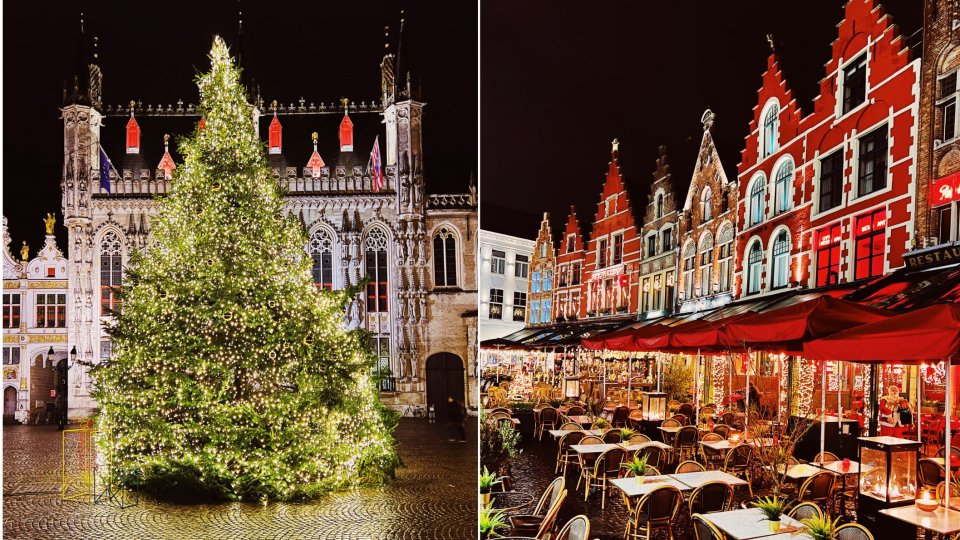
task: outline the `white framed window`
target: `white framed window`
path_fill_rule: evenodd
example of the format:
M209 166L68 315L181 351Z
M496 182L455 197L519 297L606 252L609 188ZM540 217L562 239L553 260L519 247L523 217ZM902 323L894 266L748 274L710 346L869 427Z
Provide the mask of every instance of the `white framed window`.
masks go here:
M776 171L774 195L774 215L778 215L787 211L791 208L792 204L791 197L791 191L794 175L794 167L792 161L789 160L782 163Z
M693 298L694 286L694 275L696 263L696 247L693 241L691 240L684 245L683 254L683 263L684 297L688 300Z
M664 214L664 195L661 193L657 195L656 202L656 218L661 218Z
M772 288L775 289L786 287L789 283L790 251L790 240L789 235L786 230L781 230L775 238L772 250L772 273L773 275Z
M323 229L319 229L310 236L309 249L312 260L312 268L313 280L316 287L320 289L329 291L333 290L333 239L329 232ZM435 258L437 254L435 251Z
M867 55L864 53L846 65L843 69L842 94L842 107L841 114L845 114L862 104L866 99L867 71Z
M958 96L957 80L960 70L954 70L953 72L943 75L938 78L938 99L936 105L938 109L942 127L942 142L950 141L957 137L960 132L960 119L957 114Z
M765 179L763 175L758 175L751 183L748 202L749 206L748 213L750 226L757 225L763 221L765 212Z
M529 259L528 255L517 254L515 258L515 277L524 278L524 279L528 277Z
M775 102L769 105L763 117L762 152L762 157L767 157L775 153L778 147L779 115L779 104Z
M456 237L453 231L446 227L441 227L434 236L434 266L435 286L441 287L443 286L452 287L457 285L457 260Z
M705 186L701 195L700 202L702 213L702 221L705 222L712 220L712 192L709 186Z
M490 298L488 315L490 319L495 319L499 320L503 318L503 289L490 288Z
M506 256L505 252L500 250L492 250L491 265L490 269L491 273L501 275L505 274Z
M761 288L762 265L763 249L759 240L755 240L748 252L747 285L747 294L755 294L760 292Z
M722 228L718 236L719 253L720 291L725 292L730 291L732 282L733 256L733 227L729 225Z
M6 365L16 365L20 364L21 356L21 351L20 346L5 346L3 349L3 357L2 362Z
M700 240L699 247L699 257L700 281L699 286L700 292L699 296L709 296L712 292L712 278L713 256L714 238L708 231Z

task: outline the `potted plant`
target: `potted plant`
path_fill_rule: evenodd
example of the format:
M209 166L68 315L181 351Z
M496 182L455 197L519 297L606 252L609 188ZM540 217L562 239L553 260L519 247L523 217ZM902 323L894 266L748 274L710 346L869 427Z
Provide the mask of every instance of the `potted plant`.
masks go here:
M621 440L626 443L636 432L630 428L620 428Z
M773 533L778 533L780 529L781 517L785 509L786 501L774 496L760 499L752 504L753 506L761 510L769 522L769 530Z
M507 520L504 511L492 509L492 502L484 504L479 513L479 520L480 538L485 539L489 538L491 534L496 534L497 529L502 529L507 527Z
M489 471L485 465L482 472L479 476L479 490L482 502L486 506L490 501L492 486L501 481L503 477L499 477L494 473L489 472Z
M621 466L621 468L626 469L628 473L632 473L637 478L639 483L643 483L647 465L648 455L640 457L635 456L631 461L624 462Z
M596 428L601 430L605 430L609 428L609 424L605 419L601 417L597 417L593 423L593 424Z
M835 531L840 519L839 517L832 521L828 518L821 518L815 516L801 521L807 528L806 534L814 540L832 540L834 536Z

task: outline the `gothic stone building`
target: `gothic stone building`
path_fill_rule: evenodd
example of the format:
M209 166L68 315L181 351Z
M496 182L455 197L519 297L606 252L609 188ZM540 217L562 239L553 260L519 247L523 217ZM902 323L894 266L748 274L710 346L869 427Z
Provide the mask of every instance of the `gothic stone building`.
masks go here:
M668 163L666 146L660 145L658 149L658 156L646 208L641 235L643 243L641 248L640 279L642 284L641 301L639 311L646 319L674 312L676 300L676 271L677 211L672 174Z
M382 83L380 100L358 102L268 104L254 94L250 118L258 130L268 129L269 164L286 200L287 211L299 218L310 241L306 247L314 262L313 276L318 287L337 290L370 278L365 296L347 309L347 323L352 327L362 326L372 333L381 373L389 376L381 389L384 402L399 409L409 404L445 403L448 393L473 406L469 396L475 395L477 204L474 186L469 193L428 195L421 138L423 102L410 91L409 74L405 85L396 83L394 55L387 54L381 63ZM158 211L153 198L174 189L175 152L163 134L189 131L199 118L192 104L111 106L101 101L101 74L98 66L91 62L66 93L62 113L64 129L63 214L68 234L67 341L55 347L59 354L75 345L82 360L98 361L110 356L111 344L102 326L110 323L109 309L116 304L115 288L122 286L124 269L133 250L143 248L151 242L151 223ZM73 383L89 380L82 366L70 368L70 417L87 416L96 406L86 385ZM366 165L377 135L385 147L384 186L375 186ZM100 179L97 150L102 146L113 160L108 179ZM294 137L284 137L284 130L302 128Z

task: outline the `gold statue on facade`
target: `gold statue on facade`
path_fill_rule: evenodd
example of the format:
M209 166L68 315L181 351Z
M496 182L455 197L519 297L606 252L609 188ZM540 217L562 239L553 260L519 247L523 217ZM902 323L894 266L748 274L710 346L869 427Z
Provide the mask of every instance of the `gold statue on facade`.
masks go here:
M55 215L47 212L47 217L43 220L45 224L46 232L47 235L51 235L54 234L54 229L56 221Z
M21 257L23 261L29 260L29 248L25 240L23 243L20 251Z

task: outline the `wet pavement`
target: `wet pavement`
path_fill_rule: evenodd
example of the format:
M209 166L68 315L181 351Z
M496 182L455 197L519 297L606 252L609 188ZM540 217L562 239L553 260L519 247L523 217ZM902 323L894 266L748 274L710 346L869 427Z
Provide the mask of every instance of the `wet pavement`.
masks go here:
M115 505L60 501L61 434L52 426L5 426L3 432L3 539L67 539L71 540L154 539L213 539L218 540L333 539L441 539L462 540L476 537L477 504L476 487L477 447L475 418L467 424L468 442L448 443L446 428L419 419L403 418L396 434L404 466L397 471L397 480L385 486L335 493L308 503L234 503L191 505L161 503L142 496L138 505L122 509Z

